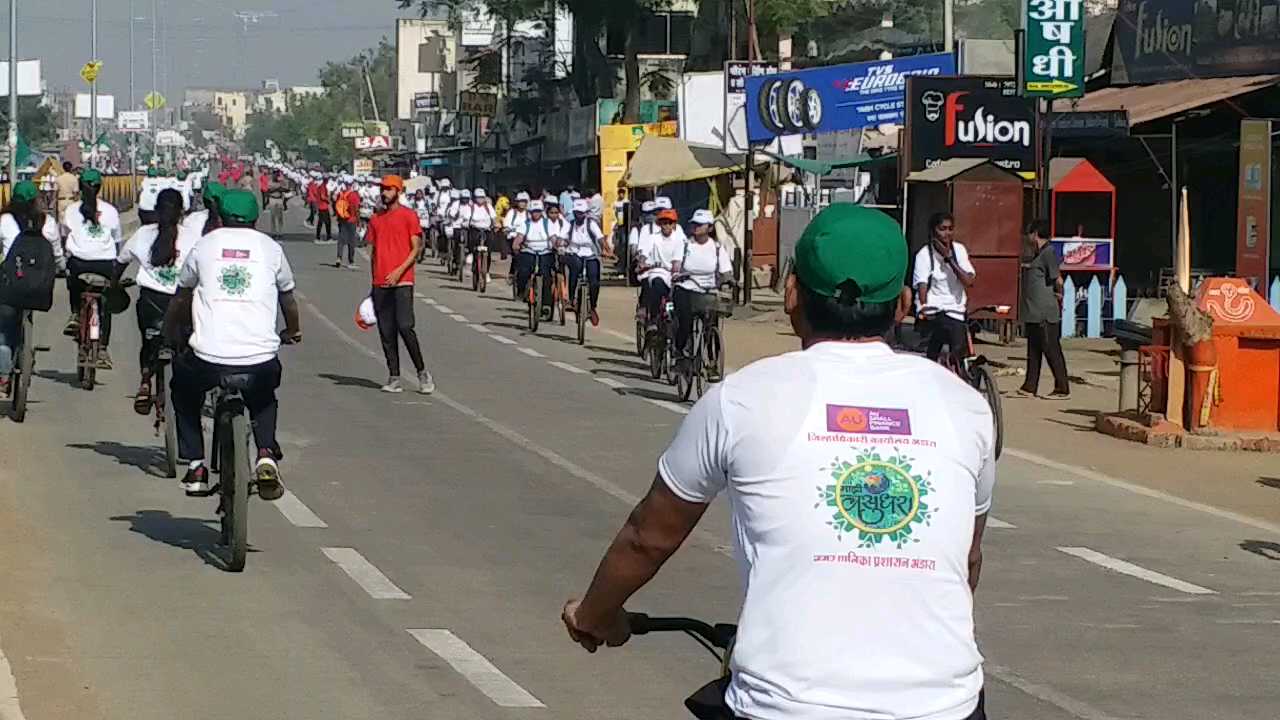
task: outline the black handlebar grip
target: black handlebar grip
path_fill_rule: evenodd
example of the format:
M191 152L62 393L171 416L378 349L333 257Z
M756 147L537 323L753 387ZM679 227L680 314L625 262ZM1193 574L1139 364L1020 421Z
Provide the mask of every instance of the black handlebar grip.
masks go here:
M643 613L628 612L627 617L632 635L643 635L650 632L650 615Z

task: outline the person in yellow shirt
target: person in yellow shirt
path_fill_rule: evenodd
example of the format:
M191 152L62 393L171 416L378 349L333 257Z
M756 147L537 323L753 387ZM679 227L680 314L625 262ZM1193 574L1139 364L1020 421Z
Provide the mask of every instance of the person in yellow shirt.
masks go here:
M496 214L496 227L501 228L506 214L510 207L510 201L508 196L504 193L500 192L494 207Z

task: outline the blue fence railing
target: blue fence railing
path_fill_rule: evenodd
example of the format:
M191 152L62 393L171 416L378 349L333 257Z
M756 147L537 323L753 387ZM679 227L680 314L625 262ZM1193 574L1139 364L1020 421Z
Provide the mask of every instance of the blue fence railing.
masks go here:
M1109 289L1095 274L1086 285L1077 285L1074 278L1068 276L1064 282L1061 332L1063 338L1081 337L1094 338L1103 337L1113 321L1126 318L1129 305L1129 295L1126 282L1121 275ZM1280 276L1273 278L1266 292L1270 306L1280 312Z

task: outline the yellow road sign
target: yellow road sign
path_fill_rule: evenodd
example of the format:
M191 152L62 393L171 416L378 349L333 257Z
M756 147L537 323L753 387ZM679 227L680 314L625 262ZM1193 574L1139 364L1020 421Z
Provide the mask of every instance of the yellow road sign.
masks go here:
M93 84L99 76L102 66L102 61L95 60L86 63L81 70L80 75L86 84Z
M1079 87L1075 84L1060 80L1054 80L1052 81L1026 82L1026 90L1033 92L1047 92L1056 95L1069 92Z
M147 94L144 99L145 106L150 110L158 110L165 107L167 101L164 96L157 92L154 91Z

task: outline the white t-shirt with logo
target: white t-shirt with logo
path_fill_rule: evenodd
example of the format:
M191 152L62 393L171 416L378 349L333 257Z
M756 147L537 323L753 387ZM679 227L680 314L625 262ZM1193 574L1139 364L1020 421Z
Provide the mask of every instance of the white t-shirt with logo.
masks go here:
M954 271L939 252L933 249L933 244L929 243L918 251L915 257L912 286L917 287L921 284L929 284L926 296L926 303L929 308L935 308L956 319L964 320L967 309L967 292ZM963 270L971 274L975 272L964 245L953 241L952 246L956 264Z
M468 215L467 220L469 227L479 229L488 230L493 228L496 223L496 212L492 205L487 203L481 204L473 203L470 207L470 211Z
M682 288L696 292L706 293L715 291L719 285L718 274L733 272L732 260L722 246L711 238L702 244L692 239L686 243L682 262L681 275L688 274L688 278L681 280L677 285Z
M99 198L97 202L98 222L96 226L85 222L81 214L82 203L78 201L67 206L61 223L66 230L65 248L67 255L82 260L114 260L118 253L119 245L123 241L121 224L118 212L113 206Z
M524 235L524 241L521 247L521 252L536 254L548 253L553 249L554 235L551 229L551 221L544 216L536 221L531 217L527 218L525 223L516 229L518 235Z
M571 231L569 239L569 252L580 257L593 258L598 255L597 244L602 241L604 236L598 222L591 217L581 223L575 222L571 224Z
M694 406L659 463L659 473L672 492L689 502L706 503L727 489L736 554L746 587L726 700L737 715L762 720L958 720L974 712L983 683L982 658L975 641L968 558L976 516L989 511L995 474L992 414L983 398L949 371L921 357L894 354L884 343L821 342L809 349L755 362L717 385Z
M150 260L152 248L159 234L159 225L152 224L140 227L123 246L117 258L117 262L126 266L136 261L139 266L136 281L138 286L166 294L176 294L179 274L190 251L202 236L200 231L180 224L178 230L175 259L171 265L160 267L153 267Z
M645 264L653 266L639 276L641 280L660 279L670 286L672 279L672 265L683 257L686 240L682 232L677 228L668 236L664 236L660 229L650 234L641 234L638 251L641 256L645 258Z
M179 275L178 287L193 289L193 332L190 343L197 356L211 363L234 366L249 366L269 361L277 355L280 343L277 331L278 295L293 290L295 283L289 263L280 245L263 233L247 228L220 228L202 237L189 254Z

